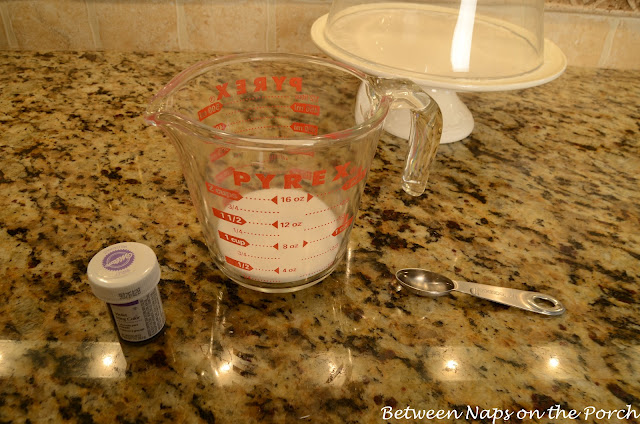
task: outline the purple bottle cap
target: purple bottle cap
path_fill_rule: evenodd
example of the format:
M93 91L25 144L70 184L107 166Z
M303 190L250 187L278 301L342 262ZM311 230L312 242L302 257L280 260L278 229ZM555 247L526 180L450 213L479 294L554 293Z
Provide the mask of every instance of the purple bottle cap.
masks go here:
M96 254L89 263L87 273L90 285L94 294L103 301L116 304L133 301L149 293L158 283L160 279L160 270L156 255L149 247L143 244L134 242L124 242L107 247Z

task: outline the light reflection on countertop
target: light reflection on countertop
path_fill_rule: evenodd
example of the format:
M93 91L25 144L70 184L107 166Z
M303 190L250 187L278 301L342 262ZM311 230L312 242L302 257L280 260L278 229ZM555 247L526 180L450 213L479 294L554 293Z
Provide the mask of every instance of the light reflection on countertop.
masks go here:
M120 343L116 342L89 342L85 343L71 342L54 342L10 340L0 340L0 377L22 377L52 373L59 377L66 378L109 379L123 379L126 375L127 364ZM46 366L59 361L60 365L53 368Z
M0 377L21 377L54 373L57 377L93 379L122 379L126 377L127 363L125 354L119 342L49 342L0 340ZM184 366L195 363L199 364L193 377L220 386L254 384L271 377L272 370L265 366L273 361L268 353L258 356L233 347L232 340L227 339L228 345L217 353L211 352L211 345L183 345L173 348L183 353L190 351L182 360L174 359L175 363L184 362ZM422 352L426 360L426 371L436 381L471 381L483 379L482 374L499 373L504 364L503 360L491 360L484 349L476 347L427 347ZM299 368L298 377L303 378L305 386L320 386L324 385L343 386L351 381L355 361L349 348L308 354L301 357L293 351L288 361ZM580 369L574 366L576 359L572 351L560 345L545 345L531 347L531 358L522 358L536 380L574 380L582 377ZM589 374L594 377L607 378L607 372L597 372L605 367L604 361ZM64 358L64 368L37 366ZM532 375L526 374L519 378L532 379ZM640 349L636 348L629 356L636 355ZM216 337L217 343L225 339ZM274 354L282 358L282 352Z

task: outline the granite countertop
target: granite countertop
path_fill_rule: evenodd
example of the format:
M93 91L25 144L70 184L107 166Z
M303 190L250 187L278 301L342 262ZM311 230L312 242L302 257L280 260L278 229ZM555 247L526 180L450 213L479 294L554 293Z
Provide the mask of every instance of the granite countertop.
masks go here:
M264 294L247 290L227 280L212 264L173 147L157 129L147 126L140 117L150 97L176 73L206 56L201 53L36 53L0 51L0 321L0 423L315 422L320 423L443 422L492 422L496 410L514 414L507 423L640 422L640 179L640 72L570 68L550 84L520 91L462 94L477 122L473 134L462 142L440 146L426 195L416 199L403 193L398 185L403 141L385 133L380 143L344 263L322 283L294 294ZM91 294L86 277L87 261L104 246L128 240L146 243L157 253L162 272L160 288L168 323L164 335L148 345L120 345L104 303ZM397 288L393 272L402 267L424 267L459 279L554 294L568 311L560 317L546 317L456 293L437 300L413 296ZM435 415L414 421L413 412Z

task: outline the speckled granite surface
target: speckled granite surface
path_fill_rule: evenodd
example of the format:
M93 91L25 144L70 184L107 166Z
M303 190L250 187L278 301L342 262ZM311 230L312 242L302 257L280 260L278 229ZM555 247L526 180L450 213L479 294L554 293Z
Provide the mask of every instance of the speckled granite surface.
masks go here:
M410 198L396 185L403 142L386 134L381 141L345 261L325 282L293 295L268 295L251 292L225 280L211 263L172 147L156 129L147 127L140 117L149 97L177 72L205 56L201 54L35 53L0 52L0 316L0 423L313 422L451 422L457 413L459 422L493 422L486 410L501 409L515 413L508 422L640 422L628 411L640 411L640 195L638 175L640 168L640 73L569 68L556 82L523 91L463 95L476 120L476 129L466 141L440 147L426 197ZM90 257L108 244L127 240L146 242L158 255L163 275L160 287L169 326L158 341L141 347L120 346L104 304L91 294L84 275ZM568 308L564 316L549 318L458 294L436 300L414 297L396 289L392 273L402 267L425 267L455 277L496 285L547 292L560 298ZM618 414L623 419L586 416L589 407ZM413 411L449 413L449 417L413 419ZM553 419L554 406L563 411L576 410L578 418ZM386 411L406 414L390 418Z

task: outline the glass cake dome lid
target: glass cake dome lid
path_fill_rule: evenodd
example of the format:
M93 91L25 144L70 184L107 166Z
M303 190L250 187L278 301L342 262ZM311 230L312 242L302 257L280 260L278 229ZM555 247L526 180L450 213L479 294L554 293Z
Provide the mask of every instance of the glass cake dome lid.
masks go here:
M324 40L332 50L336 50L351 58L350 62L361 62L393 74L397 72L456 80L461 79L478 80L511 78L529 73L539 68L544 62L543 0L469 0L417 1L376 1L334 0L322 30Z
M562 74L568 64L565 55L554 43L544 38L544 0L406 0L402 1L360 0L334 0L329 13L318 18L311 27L311 38L321 51L333 58L380 77L407 78L420 85L438 104L443 114L442 144L462 140L470 134L474 126L472 114L456 94L461 91L498 91L529 88L550 82ZM404 138L408 136L410 121L408 113L395 110L385 123L385 129L395 135Z

